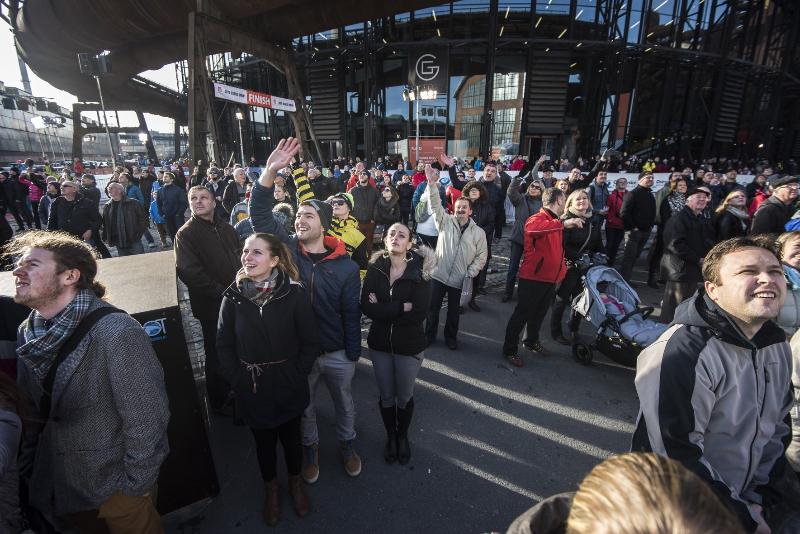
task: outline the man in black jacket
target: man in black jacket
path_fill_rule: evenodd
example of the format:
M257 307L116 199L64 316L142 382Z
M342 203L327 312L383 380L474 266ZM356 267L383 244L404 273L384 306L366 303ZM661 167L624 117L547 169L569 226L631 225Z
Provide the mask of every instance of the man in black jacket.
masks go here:
M86 198L94 202L99 208L99 204L101 197L101 192L96 186L96 182L95 177L91 174L84 174L81 178L81 183L80 194Z
M655 200L651 190L653 183L653 174L645 171L640 173L637 187L625 196L620 212L620 216L624 223L626 234L626 241L620 274L627 280L630 281L633 268L649 237L655 221L656 209Z
M711 191L703 187L687 191L686 204L683 210L668 219L664 232L664 252L661 263L665 276L666 282L661 313L661 322L668 324L673 320L675 310L680 303L692 296L703 279L701 269L703 259L715 243L714 232L710 220L703 216L703 212L711 197Z
M505 222L505 214L504 205L506 196L507 184L504 189L501 181L498 177L498 167L494 164L487 164L484 169L483 175L481 180L486 190L489 202L493 206L494 212L492 229L491 233L487 235L487 245L489 245L489 256L491 259L491 244L493 235L497 242L502 235L502 226ZM499 232L498 230L498 222L500 222Z
M179 187L173 184L174 176L170 171L163 174L163 181L164 185L157 191L156 198L158 212L165 221L167 232L170 238L174 242L177 231L181 228L184 223L184 215L187 208L186 195L181 191Z
M126 256L144 253L144 249L141 240L142 236L147 228L147 219L141 205L137 200L126 197L125 188L122 184L114 182L108 185L108 193L111 199L103 208L102 217L102 227L101 231L102 239L110 245L117 247L118 256Z
M224 190L222 203L228 215L232 213L234 206L245 199L247 177L245 169L241 168L236 168L233 172L233 180L228 183Z
M91 242L96 235L100 222L100 216L97 205L91 200L78 193L78 185L72 181L64 181L61 185L62 196L55 199L51 207L48 223L48 230L52 231L59 230L69 233L87 242Z
M785 231L785 225L793 213L793 207L798 195L798 176L789 176L771 175L768 180L771 196L760 205L754 215L750 234L778 234Z
M370 256L372 252L373 240L373 236L375 227L374 214L374 209L379 197L377 189L370 184L370 175L368 171L364 170L358 175L358 184L350 190L354 202L352 214L358 221L358 229L367 238L367 255Z
M213 409L220 410L223 406L230 387L220 375L216 348L217 324L223 293L233 281L241 265L239 259L241 247L237 233L229 223L215 214L216 201L208 189L202 186L190 188L188 195L192 216L178 231L174 240L177 275L188 288L192 312L201 324L204 344L206 384L210 403Z

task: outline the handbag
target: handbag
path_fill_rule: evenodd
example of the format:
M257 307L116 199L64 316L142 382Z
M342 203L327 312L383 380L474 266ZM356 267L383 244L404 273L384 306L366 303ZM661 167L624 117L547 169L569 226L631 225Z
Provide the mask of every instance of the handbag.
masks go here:
M462 284L461 297L460 295L459 305L463 307L471 301L473 286L473 280L469 276L465 276Z

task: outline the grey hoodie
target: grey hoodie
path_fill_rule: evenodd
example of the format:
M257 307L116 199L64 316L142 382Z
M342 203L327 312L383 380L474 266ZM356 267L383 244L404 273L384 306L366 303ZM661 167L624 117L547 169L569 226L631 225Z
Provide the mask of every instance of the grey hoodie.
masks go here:
M754 529L756 525L747 508L748 503L762 503L762 493L774 483L786 464L783 439L790 434L787 417L794 400L791 394L791 352L782 329L769 320L750 341L728 316L701 291L680 306L669 329L639 355L635 383L640 402L640 411L632 446L634 452L654 452L675 459L707 481L718 496L735 511L743 524Z

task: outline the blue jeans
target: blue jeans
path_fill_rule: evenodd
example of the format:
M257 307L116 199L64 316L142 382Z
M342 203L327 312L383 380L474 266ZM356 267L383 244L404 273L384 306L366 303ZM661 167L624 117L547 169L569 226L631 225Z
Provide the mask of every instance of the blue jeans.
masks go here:
M520 264L523 254L524 249L523 246L515 242L511 241L510 257L505 288L505 295L511 298L513 295Z

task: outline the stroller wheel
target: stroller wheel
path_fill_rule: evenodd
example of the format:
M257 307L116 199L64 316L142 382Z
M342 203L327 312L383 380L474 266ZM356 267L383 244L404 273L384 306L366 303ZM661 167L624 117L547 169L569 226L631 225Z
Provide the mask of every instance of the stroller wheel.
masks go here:
M578 362L584 365L590 365L593 359L592 349L587 345L583 343L575 343L572 347L572 351L573 355Z

